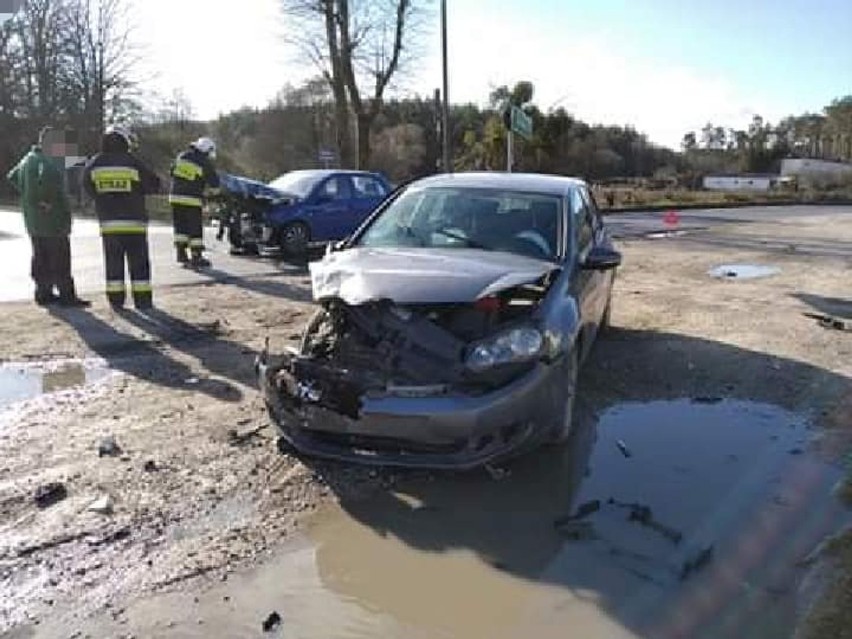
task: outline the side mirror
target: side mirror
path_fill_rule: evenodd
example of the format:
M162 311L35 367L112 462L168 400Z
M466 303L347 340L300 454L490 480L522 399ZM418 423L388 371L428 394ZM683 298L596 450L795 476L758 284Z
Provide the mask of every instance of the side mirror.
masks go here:
M621 253L610 248L597 246L591 249L581 266L585 270L596 270L601 271L614 269L621 265L622 257Z
M346 240L338 240L340 241L330 242L326 245L326 255L330 255L331 253L340 251L344 249L346 245Z

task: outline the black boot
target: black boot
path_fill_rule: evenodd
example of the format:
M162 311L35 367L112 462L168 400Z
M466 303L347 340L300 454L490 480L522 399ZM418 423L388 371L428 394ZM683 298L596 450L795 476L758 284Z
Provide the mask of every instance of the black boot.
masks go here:
M56 303L59 299L51 290L40 287L36 290L34 298L35 303L40 306L48 306Z
M201 251L197 251L193 250L190 262L190 266L198 268L203 267L207 267L211 266L211 262L202 255Z
M73 279L69 279L68 281L63 283L59 286L60 292L57 304L64 307L86 308L91 306L91 302L82 299L77 296Z
M176 252L177 262L181 264L185 264L189 262L189 257L187 253L187 248L184 246L176 246Z

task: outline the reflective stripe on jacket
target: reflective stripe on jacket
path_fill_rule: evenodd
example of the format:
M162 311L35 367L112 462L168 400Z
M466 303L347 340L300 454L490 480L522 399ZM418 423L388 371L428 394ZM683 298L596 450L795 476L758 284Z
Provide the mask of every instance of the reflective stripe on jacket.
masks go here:
M97 155L88 162L83 174L83 186L95 202L96 211L104 233L120 233L122 228L132 233L144 232L148 217L145 208L145 196L160 191L160 179L132 153L104 152Z
M219 188L219 178L211 161L208 156L191 147L179 155L172 164L170 173L172 181L169 199L170 204L202 207L205 188L214 189Z

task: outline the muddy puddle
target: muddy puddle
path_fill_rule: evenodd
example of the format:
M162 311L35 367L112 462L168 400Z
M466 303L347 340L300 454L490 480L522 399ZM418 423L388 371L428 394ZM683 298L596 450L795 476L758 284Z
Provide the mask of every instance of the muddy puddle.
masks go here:
M46 362L6 363L0 364L0 412L14 404L50 393L78 388L95 383L109 376L112 372L105 361L98 359L85 359L81 360L61 360Z
M776 407L711 398L623 405L607 410L598 421L579 424L567 448L536 453L513 463L500 481L485 472L461 476L441 475L401 479L394 490L331 507L310 521L303 534L269 562L223 583L213 578L202 588L152 597L127 608L117 619L100 620L81 629L91 637L125 636L341 638L551 638L617 639L622 637L778 639L792 635L800 563L825 535L839 528L849 516L829 494L841 471L816 459L806 450L812 432L804 419ZM261 624L275 610L283 620L280 627L264 634ZM42 636L58 636L42 625Z

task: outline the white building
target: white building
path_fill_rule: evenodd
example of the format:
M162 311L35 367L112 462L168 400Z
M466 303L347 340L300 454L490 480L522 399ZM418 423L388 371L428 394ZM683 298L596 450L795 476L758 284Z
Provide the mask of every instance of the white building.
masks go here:
M846 181L852 179L852 164L817 159L796 158L781 160L781 175L787 177L794 177L805 181L809 180L820 181Z
M708 190L727 191L769 191L777 184L779 175L708 175L703 178L703 188Z

